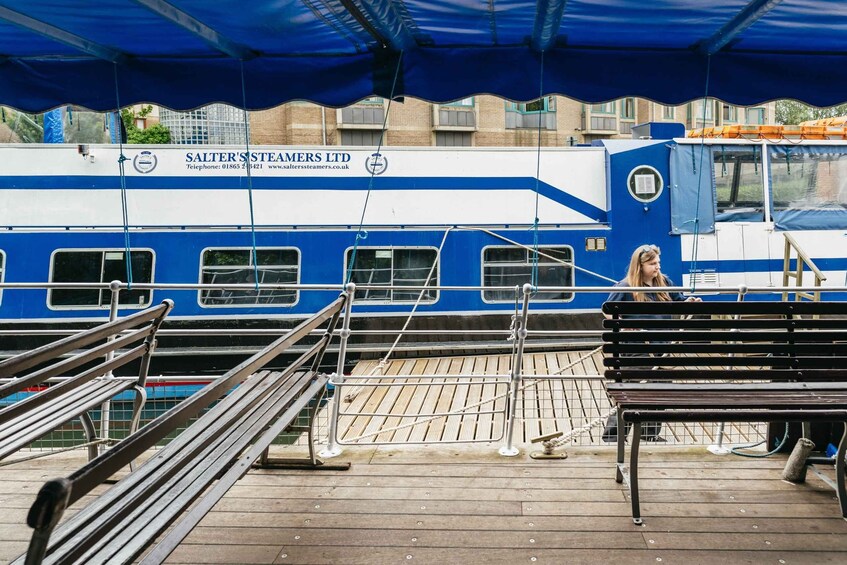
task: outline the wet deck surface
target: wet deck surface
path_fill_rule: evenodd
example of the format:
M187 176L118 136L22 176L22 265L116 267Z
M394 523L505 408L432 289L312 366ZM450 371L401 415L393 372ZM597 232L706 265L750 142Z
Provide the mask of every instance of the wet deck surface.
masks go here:
M348 448L337 460L353 462L349 471L253 470L229 492L170 558L169 563L237 563L241 564L338 563L557 563L691 564L696 563L844 563L847 552L847 523L840 516L833 492L811 471L804 485L794 485L780 480L785 458L751 459L710 454L702 447L650 446L643 449L642 498L645 526L633 526L625 493L614 480L613 448L570 448L567 460L541 461L527 457L533 447L524 445L520 456L508 459L497 455L497 444L471 446ZM84 463L84 453L74 452L0 467L0 562L5 563L25 549L30 532L24 524L26 512L44 480L66 473Z

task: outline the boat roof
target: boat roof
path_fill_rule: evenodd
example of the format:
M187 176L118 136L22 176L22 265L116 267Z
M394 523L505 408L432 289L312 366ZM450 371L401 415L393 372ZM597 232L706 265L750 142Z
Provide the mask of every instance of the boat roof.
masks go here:
M708 95L742 106L791 97L822 107L845 101L847 74L835 71L847 63L843 32L847 25L847 5L840 0L577 0L473 0L250 0L97 0L4 0L0 13L0 103L33 112L71 103L101 111L144 101L183 110L218 101L257 110L293 100L306 100L329 106L343 106L373 95L388 97L412 96L434 102L448 102L484 92L519 101L535 100L541 94L559 94L592 103L633 95L673 105Z

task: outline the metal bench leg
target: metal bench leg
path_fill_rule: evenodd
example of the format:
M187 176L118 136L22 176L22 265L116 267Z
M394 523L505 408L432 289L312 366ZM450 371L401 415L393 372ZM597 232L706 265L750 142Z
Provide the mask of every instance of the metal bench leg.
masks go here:
M88 448L88 459L91 461L98 456L97 435L95 426L89 412L85 412L80 415L80 420L86 435L87 441L89 443Z
M624 425L622 410L619 407L616 414L617 426L617 449L616 482L621 484L623 481L623 467L625 463L625 449L626 431Z
M632 510L632 519L634 524L641 525L642 521L640 513L640 509L638 485L638 460L639 448L641 440L643 423L637 422L633 424L633 435L629 466L629 481Z
M845 489L845 455L847 452L847 422L844 422L844 431L841 438L836 456L836 466L835 464L837 492L843 518L847 519L847 492Z
M146 388L144 386L134 385L135 394L133 409L130 425L129 432L130 435L136 432L140 425L140 420L143 408L146 404L147 396ZM130 471L134 471L136 467L135 459L129 463Z

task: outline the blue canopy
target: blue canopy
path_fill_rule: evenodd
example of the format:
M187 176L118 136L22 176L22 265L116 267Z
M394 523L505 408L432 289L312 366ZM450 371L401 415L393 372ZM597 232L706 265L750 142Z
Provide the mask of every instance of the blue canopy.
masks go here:
M741 106L780 98L792 98L823 106L847 100L847 3L837 0L325 0L1 0L0 5L0 103L28 111L42 111L68 102L101 111L139 102L153 102L176 109L188 109L216 101L256 109L298 99L339 107L368 96L412 96L441 103L484 92L523 102L545 94L558 94L593 103L632 95L674 105L707 95Z

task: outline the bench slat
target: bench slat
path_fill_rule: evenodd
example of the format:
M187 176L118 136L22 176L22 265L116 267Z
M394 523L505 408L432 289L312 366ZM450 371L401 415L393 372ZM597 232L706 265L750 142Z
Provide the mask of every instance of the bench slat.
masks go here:
M728 330L700 331L701 330L635 331L605 332L601 334L602 341L610 343L623 342L633 343L685 341L706 342L739 342L774 341L778 343L795 342L808 342L813 343L826 341L831 342L842 342L847 341L847 328L843 331L826 330L818 331L806 330L793 332L783 331L753 331L735 332Z
M112 526L143 502L145 488L155 490L161 483L178 471L179 467L186 459L179 454L191 454L201 450L203 446L224 432L226 423L222 417L227 413L235 414L242 410L242 403L249 402L252 394L256 394L259 388L270 386L263 378L269 373L262 372L249 377L223 400L213 407L159 451L158 456L150 459L111 488L108 497L100 496L53 532L49 551L64 551L80 545L81 541L90 537L97 526L94 522L102 522L101 529ZM193 453L191 449L194 442L199 443ZM49 563L50 554L44 562Z
M84 555L85 563L127 563L133 560L156 536L167 528L217 478L226 472L244 450L293 399L311 380L311 374L302 373L291 377L280 384L273 383L267 392L252 400L250 409L230 424L230 429L224 434L218 434L214 441L183 466L184 472L172 478L154 493L149 492L143 508L139 508L104 537L95 532L100 547Z
M158 305L136 313L67 337L13 357L0 361L0 378L11 377L26 370L51 360L63 354L118 334L126 329L135 327L152 320L164 318L173 307L173 302L168 299Z
M741 318L682 318L660 319L634 318L622 318L604 319L602 326L607 329L623 328L640 329L731 329L736 328L740 330L763 329L791 329L795 330L810 329L844 329L845 319L837 318L777 318L771 317Z
M64 547L52 546L45 563L70 558L90 563L130 562L158 534L162 531L215 480L286 405L312 381L311 373L298 373L290 377L274 379L267 374L261 376L250 386L242 386L245 390L232 403L225 399L219 403L220 413L210 418L204 416L178 437L196 430L191 443L164 448L157 459L167 462L145 474L147 463L136 471L145 475L142 481L135 479L133 489L116 489L120 484L101 497L100 512L96 513L97 527L91 527L86 516L81 517L82 529L67 539L64 526L54 534L54 539ZM85 554L75 555L75 547L89 547ZM235 419L225 422L220 419L224 414ZM75 519L71 519L66 526L74 529Z
M250 448L248 452L241 456L218 481L190 512L176 524L142 561L140 565L157 565L165 560L209 511L246 472L278 435L294 421L307 402L298 401L291 405ZM312 399L325 385L328 380L327 376L319 376L301 396L305 399ZM274 408L272 412L278 412L280 408Z
M624 357L612 359L604 359L604 365L624 367L642 367L646 366L667 367L679 366L692 367L765 367L803 369L834 369L845 366L844 358L838 357L709 357L640 357Z
M847 343L775 343L771 342L749 343L705 342L690 342L683 340L682 342L666 343L633 344L628 342L608 343L603 346L603 352L610 354L651 354L655 356L666 354L680 353L714 355L782 355L811 356L818 355L847 357Z
M682 411L666 410L628 410L624 412L624 420L630 422L654 422L659 418L664 422L787 422L815 421L832 422L847 422L847 410L808 410L776 409L742 410L712 410L699 410L693 415L691 410Z
M134 381L122 379L102 379L86 385L60 398L45 410L34 413L30 412L4 423L0 428L0 459L8 456L42 437L63 424L100 405L120 393L133 387Z
M625 369L606 369L605 376L607 380L618 382L638 382L646 380L661 381L718 380L739 380L776 381L799 380L806 382L844 380L847 369L774 369L758 368L749 370L737 369L720 369L710 368L705 374L703 369L686 369L664 368L660 370L654 370L650 368L629 368Z
M847 302L755 302L751 301L739 302L704 301L702 302L606 302L602 308L604 313L612 315L636 315L655 314L659 312L675 315L726 315L730 316L739 315L743 316L766 315L838 315L843 316L847 315Z

